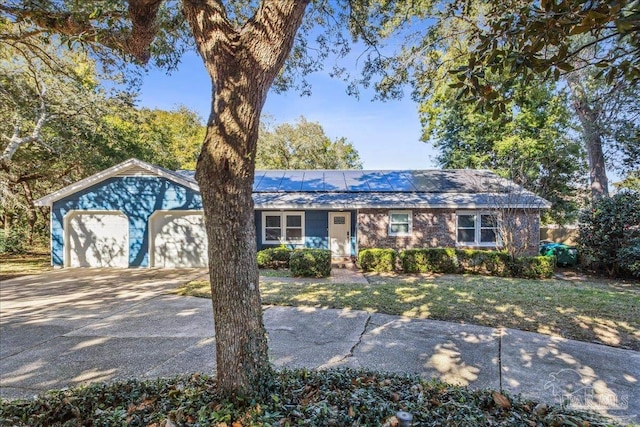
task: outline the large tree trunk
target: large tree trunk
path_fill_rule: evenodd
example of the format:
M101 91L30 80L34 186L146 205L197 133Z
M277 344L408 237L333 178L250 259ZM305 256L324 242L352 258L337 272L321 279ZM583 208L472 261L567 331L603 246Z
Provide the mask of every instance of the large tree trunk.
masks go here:
M194 35L200 53L212 80L213 88L212 112L208 122L206 138L197 164L196 175L203 201L208 242L209 268L215 326L218 387L224 392L232 395L254 393L263 379L272 373L268 361L266 331L263 324L256 257L256 242L252 190L260 114L269 89L292 47L295 34L301 23L307 1L263 1L253 18L241 28L236 28L228 21L222 3L216 0L205 1L183 0L183 8Z
M578 80L579 76L568 78L568 85L572 95L574 108L582 127L582 131L588 158L588 163L590 174L590 187L593 200L609 196L608 185L602 139L599 114L595 107L591 105L584 90Z

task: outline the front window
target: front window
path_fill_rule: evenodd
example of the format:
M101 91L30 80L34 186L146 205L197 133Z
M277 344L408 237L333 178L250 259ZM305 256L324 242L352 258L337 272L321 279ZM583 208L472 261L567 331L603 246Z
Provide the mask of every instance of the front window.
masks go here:
M266 214L264 218L264 240L267 241L280 242L282 235L281 218L281 214L275 215Z
M412 216L411 211L389 211L389 236L407 236L411 235L412 231Z
M302 214L285 214L286 221L285 236L285 240L288 242L301 242L303 237L302 218Z
M499 233L499 224L497 215L489 213L457 213L457 243L461 245L474 246L495 246L500 244Z
M476 228L476 214L459 214L457 221L457 243L467 243L472 244L475 242Z
M483 244L489 243L490 244L497 244L498 226L497 216L490 214L480 214L480 243Z
M263 212L263 243L270 244L279 244L283 243L294 244L299 244L303 243L304 237L304 212Z

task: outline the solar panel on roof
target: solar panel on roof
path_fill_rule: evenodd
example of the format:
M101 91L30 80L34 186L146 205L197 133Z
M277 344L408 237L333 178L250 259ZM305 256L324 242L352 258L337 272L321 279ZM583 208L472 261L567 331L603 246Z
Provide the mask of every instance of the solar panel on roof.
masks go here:
M383 173L379 171L373 171L365 174L365 178L368 184L371 191L382 192L389 192L394 191L392 187L388 181Z
M289 192L294 192L301 191L302 186L305 174L304 171L294 170L289 171L285 171L284 175L280 184L280 191Z
M253 191L257 191L257 190L259 186L260 182L264 176L265 172L266 171L255 171L254 175L253 190Z
M284 171L265 171L264 175L257 187L254 191L264 192L269 191L278 191L280 187L280 184L284 175Z
M344 172L342 171L324 171L324 191L346 191L346 186Z
M368 185L362 177L364 172L360 170L349 170L344 172L345 184L347 191L368 191L369 189Z
M369 191L369 186L364 176L365 172L360 170L358 171L345 171L345 180L346 186L348 191L358 192L363 191Z
M413 171L412 175L413 177L413 183L417 190L421 192L430 192L434 193L447 192L456 187L450 179L448 175L442 171L428 170L430 171Z
M412 184L412 175L410 171L386 171L385 175L387 179L394 191L401 192L411 192L416 191L416 187Z
M304 180L302 184L301 191L324 191L324 173L321 171L305 171Z

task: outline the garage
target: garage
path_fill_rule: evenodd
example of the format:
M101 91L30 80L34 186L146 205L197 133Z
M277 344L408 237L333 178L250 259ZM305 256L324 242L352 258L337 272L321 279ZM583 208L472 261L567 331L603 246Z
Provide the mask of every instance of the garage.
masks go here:
M150 241L149 247L150 255L150 267L174 268L181 267L207 267L208 263L207 248L207 241L203 211L156 211L149 219Z
M119 211L71 211L65 217L65 246L66 250L65 267L112 267L127 268L129 264L129 222L127 216Z

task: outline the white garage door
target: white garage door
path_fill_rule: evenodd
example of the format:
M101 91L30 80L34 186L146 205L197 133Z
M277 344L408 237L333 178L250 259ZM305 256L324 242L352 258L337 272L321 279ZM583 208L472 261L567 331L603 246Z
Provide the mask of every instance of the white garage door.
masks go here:
M122 213L118 211L77 211L68 213L65 219L65 238L66 258L65 267L116 267L127 268L129 264L129 225L128 218Z
M202 212L186 211L160 211L153 214L150 220L150 266L155 267L164 267L168 268L181 267L204 267L208 266L207 247L207 239Z

